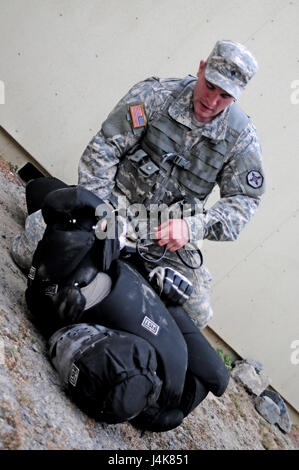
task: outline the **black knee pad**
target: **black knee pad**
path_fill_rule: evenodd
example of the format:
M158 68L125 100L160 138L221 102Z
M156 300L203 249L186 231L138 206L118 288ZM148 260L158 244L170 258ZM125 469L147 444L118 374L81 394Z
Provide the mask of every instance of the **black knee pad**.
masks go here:
M170 306L168 309L177 323L183 335L187 345L188 351L188 370L198 378L205 386L210 391L217 396L221 396L225 391L229 381L230 375L225 365L217 353L193 322L184 311L182 307L176 306Z

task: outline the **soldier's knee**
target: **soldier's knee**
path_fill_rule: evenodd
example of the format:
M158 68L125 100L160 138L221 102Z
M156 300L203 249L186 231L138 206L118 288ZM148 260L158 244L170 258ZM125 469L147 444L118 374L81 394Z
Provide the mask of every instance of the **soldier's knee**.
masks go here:
M213 311L211 305L209 292L212 279L211 275L207 268L204 265L198 270L193 271L193 277L192 281L193 287L193 292L190 298L183 306L184 310L194 322L199 329L205 328L213 317Z
M190 300L185 303L182 307L184 310L193 321L199 329L205 328L208 324L213 316L213 311L211 307L210 302L206 299L204 302L198 298L199 299L195 299L191 296Z
M29 271L32 261L33 255L37 247L38 243L42 238L46 227L45 223L43 219L41 211L40 210L26 217L25 229L22 233L18 235L13 239L10 252L12 257L15 262L21 269L25 271Z

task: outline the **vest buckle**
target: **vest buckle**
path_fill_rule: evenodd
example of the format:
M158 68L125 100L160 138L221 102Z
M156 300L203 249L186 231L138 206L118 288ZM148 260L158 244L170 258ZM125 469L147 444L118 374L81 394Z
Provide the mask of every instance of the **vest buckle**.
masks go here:
M168 153L163 156L162 163L164 163L167 161L172 160L173 163L178 166L184 169L185 169L189 168L190 164L190 162L181 155L173 152L169 152L171 153Z
M174 163L178 166L184 169L185 169L189 168L190 164L190 161L186 160L183 156L179 155L177 155L174 159Z

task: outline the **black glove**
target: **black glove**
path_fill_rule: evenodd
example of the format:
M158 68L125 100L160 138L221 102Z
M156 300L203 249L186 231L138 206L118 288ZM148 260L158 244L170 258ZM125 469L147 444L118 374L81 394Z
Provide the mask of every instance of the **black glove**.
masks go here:
M177 271L169 267L158 267L149 272L149 281L152 285L155 290L157 291L161 298L167 300L167 301L177 305L181 305L185 303L190 297L193 291L193 287L191 283L187 278Z
M52 304L53 312L58 318L61 324L64 325L75 323L79 318L84 309L86 301L79 288L74 286L67 286L60 289L54 296L49 296Z

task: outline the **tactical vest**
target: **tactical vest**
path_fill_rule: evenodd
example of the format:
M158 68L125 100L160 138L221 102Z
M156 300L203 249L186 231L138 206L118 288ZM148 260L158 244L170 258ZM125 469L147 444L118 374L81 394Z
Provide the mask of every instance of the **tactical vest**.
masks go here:
M216 142L204 137L189 151L184 151L184 142L186 133L190 128L173 119L168 112L171 105L185 92L187 87L193 90L197 78L189 76L179 82L178 87L166 101L159 114L148 124L147 129L139 144L138 149L134 148L121 163L116 178L116 183L118 187L128 198L130 202L141 203L147 205L155 203L164 203L168 205L182 200L193 201L197 198L203 200L210 194L216 182L217 177L227 160L227 156L243 129L248 125L249 118L234 102L230 108L227 130L224 140Z

